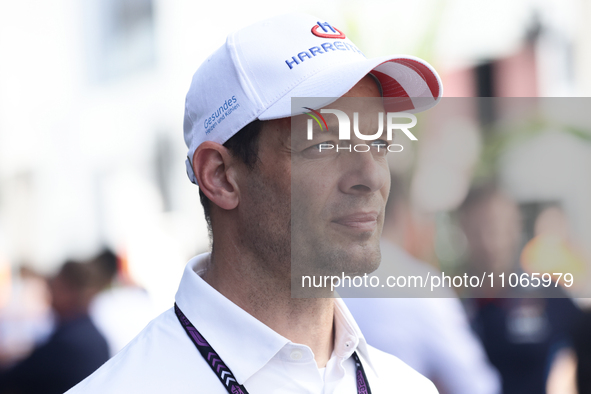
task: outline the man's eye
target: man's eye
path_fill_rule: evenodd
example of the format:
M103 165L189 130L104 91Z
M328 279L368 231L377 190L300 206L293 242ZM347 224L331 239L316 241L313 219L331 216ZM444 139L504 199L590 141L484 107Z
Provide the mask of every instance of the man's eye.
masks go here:
M315 150L319 152L327 152L334 149L336 144L332 141L326 141L313 145L307 149L310 149Z
M327 141L314 145L314 148L318 150L318 151L322 151L326 152L335 148L334 143L331 141Z
M370 143L370 145L377 153L382 154L387 154L388 150L387 151L388 146L388 142L384 140L380 139L379 140L375 140Z
M382 145L386 146L388 145L387 141L382 139L378 139L371 142L371 143L373 146Z
M311 146L303 151L304 155L308 157L316 157L323 156L335 151L335 146L336 144L332 141L326 141Z

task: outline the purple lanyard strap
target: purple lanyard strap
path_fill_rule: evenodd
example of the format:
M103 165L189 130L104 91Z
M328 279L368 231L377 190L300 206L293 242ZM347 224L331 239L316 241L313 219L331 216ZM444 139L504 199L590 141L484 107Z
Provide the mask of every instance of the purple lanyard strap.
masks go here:
M229 394L249 394L244 386L239 384L230 370L221 359L217 353L209 344L192 324L175 303L174 307L176 315L186 332L201 354L204 359L209 365L226 389ZM352 355L356 365L356 372L357 390L358 394L372 394L368 383L367 378L360 360L355 351Z

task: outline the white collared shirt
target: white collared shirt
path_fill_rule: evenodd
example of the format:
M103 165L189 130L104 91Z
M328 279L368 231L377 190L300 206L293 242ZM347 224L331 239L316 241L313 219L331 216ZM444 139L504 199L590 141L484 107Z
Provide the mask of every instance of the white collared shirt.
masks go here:
M357 325L342 301L335 298L335 341L333 353L322 376L309 346L294 343L275 332L226 298L206 283L198 274L204 271L210 258L210 254L202 254L188 262L176 296L176 303L186 316L219 355L237 379L251 394L264 393L322 393L357 394L355 365L351 355L355 350L362 361L372 393L418 393L433 394L438 392L431 382L396 358L367 345ZM189 338L171 308L155 319L128 345L93 374L69 391L68 394L197 393L226 394L226 390Z

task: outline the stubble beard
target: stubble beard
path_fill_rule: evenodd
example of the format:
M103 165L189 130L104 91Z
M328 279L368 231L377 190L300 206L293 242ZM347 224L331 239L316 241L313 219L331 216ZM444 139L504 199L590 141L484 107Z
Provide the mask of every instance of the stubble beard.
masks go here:
M330 232L323 228L315 228L311 222L317 224L320 219L309 212L305 201L292 200L291 254L292 270L292 289L300 289L302 285L302 276L326 276L361 275L375 271L379 266L381 259L381 253L379 245L379 234L381 234L381 227L377 234L368 239L347 239L343 237L332 240L325 234ZM303 296L315 296L311 292L303 289Z
M279 292L300 287L302 275L361 275L372 272L379 266L381 255L379 244L379 236L375 236L368 240L357 240L333 242L325 237L322 233L311 236L315 232L310 222L315 223L321 218L311 217L306 201L295 201L291 195L291 191L267 178L256 168L250 172L247 191L251 204L244 210L241 219L240 242L254 259L251 271L251 275L260 280L261 285L274 288L267 289ZM303 295L307 297L320 297L320 293ZM353 252L350 247L356 243Z
M290 220L290 195L281 191L261 174L259 170L256 168L251 171L247 188L247 192L252 203L243 212L241 220L241 243L249 252L253 256L255 269L266 284L270 275L276 279L289 281L290 271L291 241L290 232L291 225Z

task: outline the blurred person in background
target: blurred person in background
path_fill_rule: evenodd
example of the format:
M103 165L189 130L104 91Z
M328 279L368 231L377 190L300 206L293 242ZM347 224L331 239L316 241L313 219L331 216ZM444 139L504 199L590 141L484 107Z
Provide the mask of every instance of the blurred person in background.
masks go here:
M101 291L92 301L89 308L89 312L93 322L106 339L109 345L109 350L111 357L119 351L137 335L156 315L152 302L148 294L144 289L133 284L123 275L119 275L120 259L111 249L105 249L89 262L97 272L97 283Z
M521 264L527 272L538 272L551 274L556 272L571 273L574 277L579 278L585 276L585 254L582 248L578 246L570 231L567 216L560 206L553 204L542 210L536 218L534 226L534 236L524 247L520 257ZM573 282L575 288L582 283Z
M34 349L30 356L7 370L0 372L0 394L61 394L90 374L109 358L107 342L92 322L88 314L89 304L98 291L99 285L96 280L96 273L91 265L78 262L68 261L61 268L57 275L50 280L49 285L51 297L51 305L57 320L55 330L45 343Z
M546 393L546 382L555 357L561 349L571 345L571 331L581 312L560 288L548 287L554 298L543 298L538 291L509 286L501 287L498 281L493 288L486 280L481 295L487 298L476 298L467 303L474 329L480 337L490 360L500 372L504 394L526 393L530 394ZM521 215L515 202L491 184L472 189L459 209L460 221L468 241L470 267L477 272L493 273L495 278L504 273L506 279L512 272L521 272L518 264L521 245Z
M440 294L440 298L397 298L392 294L384 294L385 298L344 298L345 302L358 323L368 342L379 349L394 355L433 381L441 393L458 394L500 394L500 380L497 372L490 364L478 339L473 333L462 305L452 289L446 289L444 294ZM404 230L404 222L409 209L402 181L398 176L392 176L390 194L387 202L384 227L381 240L382 260L380 267L374 274L383 277L381 273L388 269L392 275L399 275L403 272L410 272L414 275L424 275L429 270L433 276L440 274L435 268L413 257L401 247Z
M118 265L119 267L118 257L112 250L105 248L98 254L88 262L93 268L96 273L96 278L95 282L99 289L103 290L111 287L118 274Z
M591 310L586 310L582 319L577 324L574 331L574 349L576 356L576 386L579 394L586 394L591 393Z
M9 295L6 304L0 308L0 369L5 369L24 359L37 346L46 340L53 330L54 323L48 286L46 278L29 267L26 262L20 262L20 268L8 286Z

